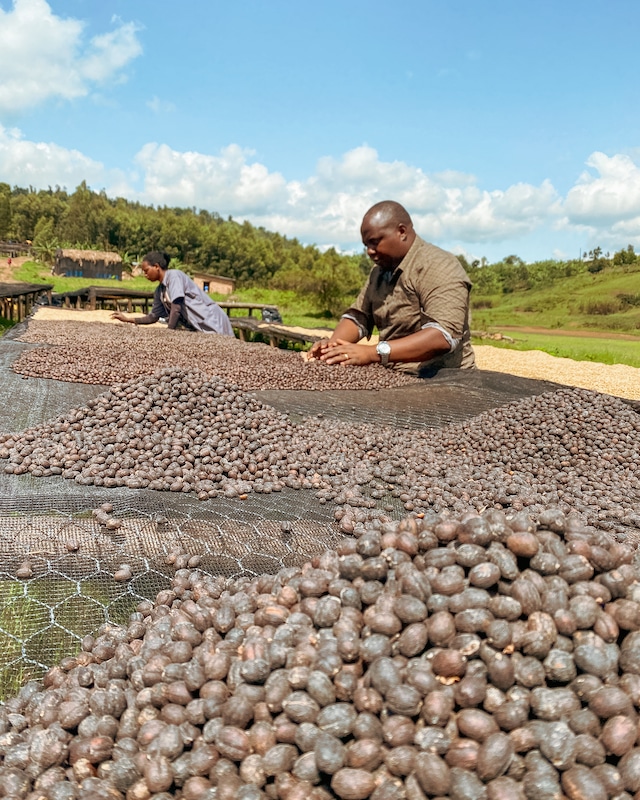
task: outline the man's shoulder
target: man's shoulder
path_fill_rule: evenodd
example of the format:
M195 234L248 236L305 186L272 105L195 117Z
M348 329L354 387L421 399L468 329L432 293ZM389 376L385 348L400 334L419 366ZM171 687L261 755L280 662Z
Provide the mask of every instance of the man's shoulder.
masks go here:
M459 263L457 258L449 251L443 249L432 243L425 240L418 236L417 236L414 244L416 252L434 259L449 261L453 260Z
M451 272L464 280L468 281L468 277L458 258L452 253L424 240L417 235L412 249L413 253L412 265L419 269L425 266L431 270L437 269L442 271Z

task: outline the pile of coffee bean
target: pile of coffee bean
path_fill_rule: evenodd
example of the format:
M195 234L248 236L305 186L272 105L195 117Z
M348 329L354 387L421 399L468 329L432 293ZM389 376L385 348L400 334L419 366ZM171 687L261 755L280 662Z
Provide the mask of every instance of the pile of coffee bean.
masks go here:
M270 493L285 488L328 488L325 475L348 470L350 462L326 431L326 423L318 419L298 428L284 415L222 380L197 372L168 369L152 376L115 385L83 408L72 410L53 421L14 435L0 435L0 458L9 459L4 472L45 477L57 474L83 485L137 488L195 493L203 500L220 495L235 496L251 491ZM353 450L359 431L343 425L344 451Z
M196 369L238 385L242 390L279 389L317 390L393 388L414 383L417 379L400 371L385 368L378 363L363 369L355 366L329 365L314 360L303 361L301 354L257 343L242 342L229 337L194 333L184 330L152 329L131 325L90 324L68 321L31 321L20 341L49 345L25 352L11 365L14 371L26 377L48 378L71 382L105 385L153 373L162 368L179 367L185 370Z
M83 408L71 410L54 421L19 433L0 435L0 458L9 460L4 472L40 476L60 475L85 485L193 492L202 500L222 496L235 497L252 492L274 493L287 487L315 489L320 503L332 503L343 532L352 533L356 527L403 504L406 511L418 513L448 510L458 514L492 507L529 510L533 515L552 503L567 513L577 510L588 523L622 535L636 534L640 524L640 416L622 400L579 389L564 389L519 401L437 431L411 430L363 424L357 425L311 416L299 424L231 384L199 373L174 369L116 385Z
M0 796L52 800L236 800L361 800L411 800L432 797L454 800L608 800L632 800L640 790L638 711L640 707L640 584L632 547L551 507L539 514L537 524L523 511L510 516L496 509L460 517L431 513L394 523L378 520L300 568L285 568L275 575L229 580L188 569L177 570L172 587L141 603L125 629L106 625L83 641L82 652L49 670L41 683L30 682L0 709Z

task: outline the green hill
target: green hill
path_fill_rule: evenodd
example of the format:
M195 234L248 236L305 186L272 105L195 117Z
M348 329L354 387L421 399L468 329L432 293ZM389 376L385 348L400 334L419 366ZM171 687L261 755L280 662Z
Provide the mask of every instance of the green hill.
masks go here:
M474 285L472 300L472 327L477 330L498 331L510 326L543 328L570 331L600 331L640 335L640 260L629 264L608 264L595 273L579 262L543 262L544 269L539 265L518 265L513 267L513 274L505 273L503 264L469 269Z

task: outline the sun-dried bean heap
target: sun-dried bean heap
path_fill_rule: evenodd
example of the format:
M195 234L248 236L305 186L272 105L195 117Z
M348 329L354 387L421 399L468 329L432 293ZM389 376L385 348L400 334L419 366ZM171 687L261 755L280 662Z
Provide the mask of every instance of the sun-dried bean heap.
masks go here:
M146 800L228 800L232 798L330 800L439 798L626 800L640 791L638 715L640 704L640 586L632 548L549 507L536 524L522 512L510 518L496 509L458 519L432 514L395 523L378 522L302 567L285 569L276 575L231 581L184 569L177 571L172 588L139 605L127 628L106 626L83 642L83 652L51 669L40 684L32 681L0 710L0 795L12 798Z
M170 369L147 378L116 385L83 408L73 410L50 423L13 435L0 435L0 457L9 460L4 472L19 474L28 472L37 477L60 475L83 485L118 486L197 493L201 500L220 495L235 496L247 491L272 492L285 487L328 488L326 477L347 471L362 446L363 434L359 427L341 426L342 436L336 449L336 438L327 434L327 421L311 420L299 428L291 423L287 416L219 379L209 379L202 373ZM103 510L100 517L107 524L110 516Z
M153 373L162 368L179 367L185 370L198 369L210 376L218 376L244 390L278 389L322 390L391 388L414 383L416 379L399 371L386 369L377 363L364 370L355 366L328 365L315 361L304 362L299 354L261 344L241 342L228 337L184 331L156 330L129 325L91 324L61 321L48 322L33 320L20 340L50 345L25 352L11 365L16 373L30 377L52 378L63 381L107 385Z
M116 386L83 408L73 410L52 422L17 434L0 436L0 458L9 459L5 472L43 476L59 474L81 484L194 492L203 500L221 495L236 496L252 491L269 493L286 487L316 489L320 503L333 503L344 533L381 514L393 497L401 499L407 511L451 510L458 514L490 507L529 509L533 515L549 504L557 504L564 512L579 511L587 522L623 535L636 535L640 524L640 416L621 400L580 389L560 390L515 402L436 432L344 423L329 419L307 418L297 426L287 416L220 380L175 369Z

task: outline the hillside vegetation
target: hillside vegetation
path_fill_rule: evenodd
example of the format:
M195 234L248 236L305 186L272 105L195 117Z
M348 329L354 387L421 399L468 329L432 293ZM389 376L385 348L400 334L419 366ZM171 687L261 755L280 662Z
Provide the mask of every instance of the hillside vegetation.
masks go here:
M487 330L502 330L506 327L539 327L572 331L585 330L628 333L640 336L640 261L630 246L608 258L598 254L584 260L567 261L548 261L526 264L514 256L499 263L483 266L467 265L469 274L474 284L472 299L472 328Z

